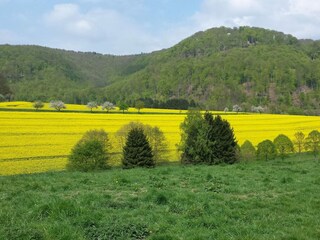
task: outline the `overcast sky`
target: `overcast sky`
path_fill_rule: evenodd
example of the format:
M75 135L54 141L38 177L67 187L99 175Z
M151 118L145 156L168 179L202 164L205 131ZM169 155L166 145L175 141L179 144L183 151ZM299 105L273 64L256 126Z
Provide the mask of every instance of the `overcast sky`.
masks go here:
M305 38L320 39L320 0L75 0L71 1L65 0L0 0L0 44L32 44L78 51L93 51L106 54L114 54L118 55L148 52L170 47L198 31L221 26L236 27L244 25L262 27L280 31L291 34L299 38Z

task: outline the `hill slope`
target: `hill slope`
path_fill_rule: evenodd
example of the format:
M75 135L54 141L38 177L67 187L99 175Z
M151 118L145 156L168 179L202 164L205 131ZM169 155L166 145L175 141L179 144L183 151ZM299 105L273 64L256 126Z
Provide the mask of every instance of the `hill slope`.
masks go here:
M203 107L220 110L240 103L245 110L249 110L252 105L262 105L268 107L269 112L295 112L316 114L319 108L320 96L320 41L304 40L299 40L293 36L274 31L258 28L242 27L233 29L222 27L196 33L171 48L147 54L128 56L116 56L58 50L34 46L12 46L4 45L0 46L0 70L7 80L15 99L32 101L38 99L47 100L58 98L70 103L85 103L90 100L96 100L100 102L106 100L115 101L124 100L131 104L141 97L149 107L158 107L162 103L182 99L195 102Z

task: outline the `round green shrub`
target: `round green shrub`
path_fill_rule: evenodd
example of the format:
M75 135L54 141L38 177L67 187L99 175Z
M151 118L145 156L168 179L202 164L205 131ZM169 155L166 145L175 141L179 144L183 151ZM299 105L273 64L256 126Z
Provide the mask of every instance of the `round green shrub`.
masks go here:
M92 130L85 133L84 135L74 147L72 150L68 160L67 169L70 170L86 171L100 170L108 168L107 162L109 158L108 151L108 147L110 147L108 136L106 132L102 130Z

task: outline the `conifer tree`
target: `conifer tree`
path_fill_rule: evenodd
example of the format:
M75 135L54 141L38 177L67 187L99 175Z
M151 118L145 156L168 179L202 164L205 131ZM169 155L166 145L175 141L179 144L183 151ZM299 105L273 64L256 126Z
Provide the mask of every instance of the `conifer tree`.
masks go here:
M125 168L132 168L137 166L148 167L153 167L155 164L153 157L152 149L146 136L142 128L137 127L131 129L128 134L125 146L123 148L123 159L122 163Z
M213 136L211 140L209 137L211 144L212 142L212 149L216 157L215 156L213 164L220 163L227 163L231 164L236 162L238 160L237 147L237 142L235 138L233 130L227 120L223 120L220 115L218 115L213 119L211 133Z
M222 163L232 163L236 162L238 158L237 145L232 128L231 128L229 123L218 116L214 118L212 114L208 112L205 113L204 118L201 116L200 112L195 111L189 112L181 127L183 131L181 149L183 152L181 161L184 163L191 163L195 164L200 163L215 164Z

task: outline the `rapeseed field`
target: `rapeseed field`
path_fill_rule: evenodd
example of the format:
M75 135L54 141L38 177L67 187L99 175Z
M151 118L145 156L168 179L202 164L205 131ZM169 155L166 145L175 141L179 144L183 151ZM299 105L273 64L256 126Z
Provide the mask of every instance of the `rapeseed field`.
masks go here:
M89 113L89 110L85 106L77 105L68 105L69 109L76 110L88 110L88 113L78 112L53 112L0 111L0 175L6 175L60 170L64 169L71 149L74 145L81 137L83 133L91 129L104 129L109 135L112 145L112 157L110 161L112 165L119 165L121 158L121 148L115 134L122 126L132 121L136 121L153 126L157 126L163 131L168 142L169 150L168 161L178 161L179 157L176 146L180 140L180 125L186 115L178 110L165 110L153 109L154 112L149 114L95 113ZM315 129L320 130L320 118L313 116L298 116L263 114L239 114L222 115L222 117L228 120L233 128L239 144L242 144L246 140L250 140L255 146L263 140L268 139L272 140L280 133L288 135L292 140L295 132L302 131L307 135L310 131ZM20 109L32 108L32 103L18 102L10 103L12 108L22 108ZM136 112L136 109L129 109L129 112Z

